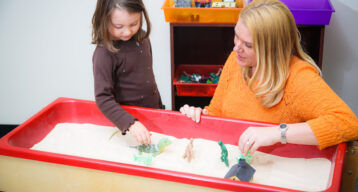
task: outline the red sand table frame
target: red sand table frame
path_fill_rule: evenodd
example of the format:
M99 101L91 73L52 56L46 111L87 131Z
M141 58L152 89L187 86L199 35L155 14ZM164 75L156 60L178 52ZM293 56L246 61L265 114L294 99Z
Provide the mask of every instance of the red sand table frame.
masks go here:
M52 186L52 191L62 191L73 187L71 191L80 191L85 189L79 182L86 186L90 186L92 191L100 189L108 189L108 185L118 190L165 191L220 191L224 190L233 191L282 191L295 192L299 191L289 189L230 180L147 167L88 158L31 150L32 146L42 140L57 124L66 122L75 123L88 123L107 126L114 126L99 111L94 101L65 98L58 98L22 124L0 139L0 190L16 189L21 185L26 185L28 191L49 190ZM208 116L203 116L201 122L197 124L188 118L175 111L171 111L128 106L123 107L137 118L151 131L174 136L178 138L201 138L216 141L221 140L226 144L237 144L237 139L248 126L268 126L272 124ZM262 147L258 151L286 157L311 158L321 157L329 159L332 163L330 175L330 186L324 191L335 192L339 190L346 144L344 143L320 151L314 146L297 145L291 144L283 145L279 144L269 147ZM98 174L99 178L103 177L107 178L102 181L81 178L93 174ZM82 170L81 174L71 177L71 169ZM106 182L107 188L100 188L98 182ZM24 173L27 168L24 164L30 165L30 173ZM39 175L40 169L45 169L45 176ZM66 170L62 175L53 171ZM18 171L13 171L12 167L19 167ZM130 185L125 184L131 178ZM51 187L45 188L46 183ZM54 169L53 166L61 166ZM111 174L108 178L105 174ZM66 180L67 176L71 178Z

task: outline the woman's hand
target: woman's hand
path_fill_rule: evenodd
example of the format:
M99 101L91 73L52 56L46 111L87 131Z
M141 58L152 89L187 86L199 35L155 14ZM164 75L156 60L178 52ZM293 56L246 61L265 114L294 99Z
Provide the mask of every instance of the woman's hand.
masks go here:
M201 107L196 107L190 106L186 104L184 106L180 108L180 112L184 115L185 115L190 118L194 121L198 123L199 121L200 123L200 120L201 114L208 115L208 111L205 109L199 108Z
M138 142L142 144L147 144L145 145L151 144L151 139L150 137L151 135L147 129L143 124L138 121L135 121L134 124L129 127L129 131L131 134L136 140Z
M280 142L280 131L278 127L248 127L243 133L240 137L238 145L241 152L245 155L249 154L247 153L253 154L259 147L264 146L269 146L274 144L278 142Z

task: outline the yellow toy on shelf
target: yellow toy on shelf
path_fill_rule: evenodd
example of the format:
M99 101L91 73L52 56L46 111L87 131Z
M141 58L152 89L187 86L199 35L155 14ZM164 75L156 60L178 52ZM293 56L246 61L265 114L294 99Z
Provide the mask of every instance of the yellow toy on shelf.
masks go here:
M213 2L212 5L213 8L236 8L236 2Z

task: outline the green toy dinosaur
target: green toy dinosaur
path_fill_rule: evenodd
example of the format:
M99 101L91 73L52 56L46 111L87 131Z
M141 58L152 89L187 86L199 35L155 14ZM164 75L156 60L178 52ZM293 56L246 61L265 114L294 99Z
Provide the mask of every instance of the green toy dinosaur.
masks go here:
M138 150L140 156L143 152L146 153L151 153L153 156L154 157L158 155L163 152L166 147L172 143L168 138L164 138L160 139L157 145L153 144L149 145L145 145L143 144L136 146L129 146Z
M229 167L228 156L228 152L226 147L221 140L219 141L218 142L219 146L220 145L222 151L221 154L221 161L224 162L227 167Z
M136 161L143 164L147 165L151 164L152 160L152 155L150 154L147 156L137 156L135 153L133 156L135 161Z
M253 157L254 156L249 154L245 155L241 153L239 153L239 157L237 157L237 161L239 162L240 157L241 159L245 159L245 161L249 164L250 164L253 158Z

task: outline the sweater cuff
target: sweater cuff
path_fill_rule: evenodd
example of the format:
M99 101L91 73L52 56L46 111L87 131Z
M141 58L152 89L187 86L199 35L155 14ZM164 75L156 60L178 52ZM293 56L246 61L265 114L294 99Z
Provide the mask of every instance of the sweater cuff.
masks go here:
M126 134L129 130L129 128L136 122L134 121L138 121L139 120L135 118L134 120L129 123L128 127L124 130L122 130L122 135L126 135Z
M339 141L339 139L337 138L333 138L331 137L336 137L336 132L335 134L334 128L327 128L327 124L323 123L318 119L314 119L307 121L307 122L312 130L318 142L318 148L321 150L327 147L337 144L337 143L331 141Z
M117 128L121 131L123 135L126 133L131 125L134 124L135 120L138 120L135 117L128 113L119 118L113 121L113 122Z

